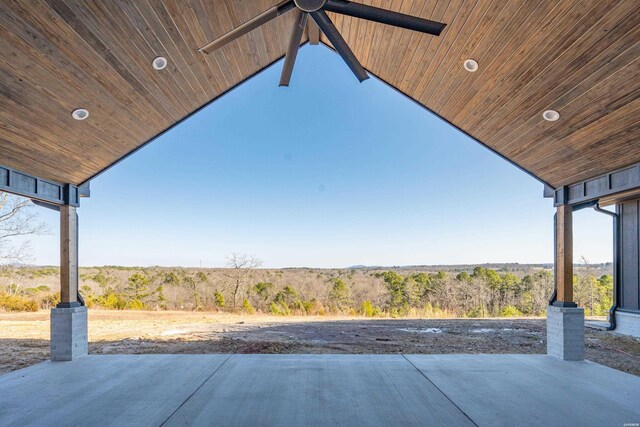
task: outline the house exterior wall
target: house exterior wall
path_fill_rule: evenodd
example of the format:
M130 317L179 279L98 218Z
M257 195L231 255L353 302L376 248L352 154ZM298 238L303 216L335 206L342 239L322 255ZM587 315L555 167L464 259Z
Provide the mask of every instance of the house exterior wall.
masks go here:
M640 339L640 313L634 312L629 312L617 310L615 314L616 322L616 327L615 332L620 334L632 336Z
M618 204L618 212L620 216L621 237L620 248L620 290L618 303L618 307L623 310L640 312L640 203L640 199L635 199Z
M617 298L616 327L615 332L640 337L640 198L618 203L617 210L620 220L620 257L619 287Z

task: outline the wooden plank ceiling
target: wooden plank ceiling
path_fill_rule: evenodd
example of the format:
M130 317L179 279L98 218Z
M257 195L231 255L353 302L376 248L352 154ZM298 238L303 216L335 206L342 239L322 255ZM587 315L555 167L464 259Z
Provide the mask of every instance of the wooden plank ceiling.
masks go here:
M363 3L442 21L449 25L439 38L352 18L330 15L364 66L375 75L556 188L640 161L640 3L636 0L603 1L596 0L358 0ZM0 164L48 179L80 184L205 104L283 56L293 23L291 14L285 15L208 56L197 53L196 49L275 4L280 0L142 0L101 2L89 0L2 0L0 7ZM151 68L151 59L160 55L169 58L169 66L160 73ZM79 106L90 110L89 120L73 121L70 112ZM540 114L547 109L556 109L561 115L559 122L545 122ZM466 72L461 64L470 57L481 65L476 73Z

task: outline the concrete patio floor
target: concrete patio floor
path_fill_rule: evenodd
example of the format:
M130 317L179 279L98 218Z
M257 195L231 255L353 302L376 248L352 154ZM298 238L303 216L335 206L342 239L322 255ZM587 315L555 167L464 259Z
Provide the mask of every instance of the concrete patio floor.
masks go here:
M564 362L542 355L222 355L99 355L85 357L73 362L47 362L0 376L0 425L115 425L282 425L290 426L335 425L359 426L370 425L544 425L617 426L640 422L640 378L589 362Z

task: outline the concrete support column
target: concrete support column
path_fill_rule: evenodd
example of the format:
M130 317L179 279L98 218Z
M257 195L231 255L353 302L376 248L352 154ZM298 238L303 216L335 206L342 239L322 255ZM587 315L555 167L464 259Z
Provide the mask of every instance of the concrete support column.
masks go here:
M556 301L547 308L547 354L564 360L583 360L585 351L584 344L584 309L578 308L573 299L573 244L572 221L572 207L568 205L562 205L557 208L555 238L555 255Z
M584 309L576 307L566 307L548 306L547 311L547 354L560 359L570 361L579 361L584 359L585 353L584 322Z
M52 308L51 313L50 352L50 357L52 361L70 361L88 354L88 333L87 310L86 306L79 306L71 308Z
M88 334L87 309L78 302L78 218L75 206L63 205L60 209L60 282L61 288L60 293L61 301L51 312L51 360L57 361L70 360L88 354Z

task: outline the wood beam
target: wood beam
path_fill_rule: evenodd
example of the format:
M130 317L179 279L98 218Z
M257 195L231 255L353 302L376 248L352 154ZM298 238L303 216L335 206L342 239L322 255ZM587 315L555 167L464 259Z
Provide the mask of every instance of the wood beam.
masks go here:
M59 308L65 308L76 307L80 305L77 298L78 292L78 281L79 277L78 266L78 218L75 206L63 205L60 208L60 283L61 287L60 292L60 301Z
M556 232L556 256L555 263L556 273L557 305L566 306L575 306L573 299L573 244L572 221L572 214L573 208L569 205L562 205L557 207Z

